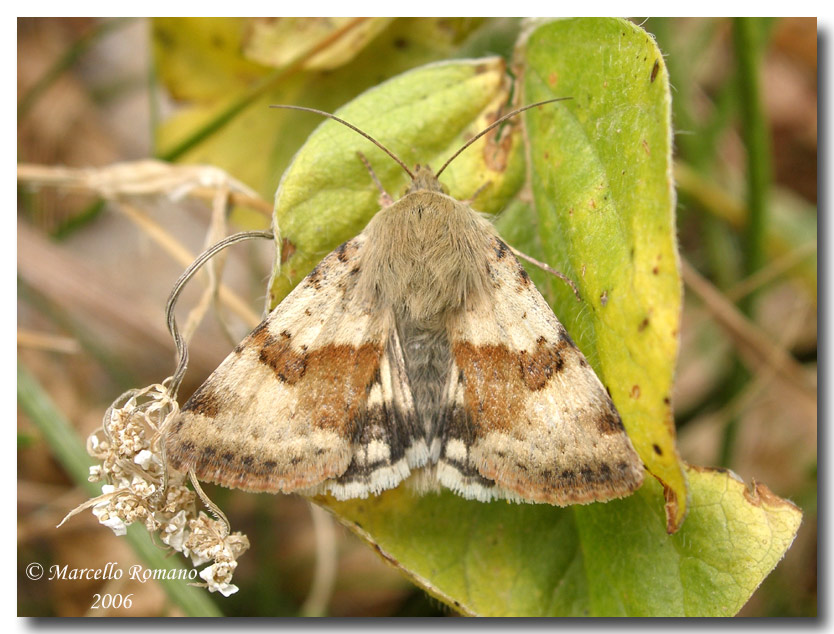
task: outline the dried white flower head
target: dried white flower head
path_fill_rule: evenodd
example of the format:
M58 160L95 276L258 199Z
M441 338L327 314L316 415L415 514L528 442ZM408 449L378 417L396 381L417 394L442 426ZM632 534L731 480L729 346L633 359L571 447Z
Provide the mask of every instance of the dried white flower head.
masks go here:
M104 481L102 494L73 510L60 524L85 508L90 508L99 521L119 535L126 534L127 526L135 522L143 522L149 532L158 533L162 543L190 558L195 567L214 561L200 573L208 590L228 596L239 590L231 581L238 557L249 548L248 538L240 533L230 533L228 523L217 508L205 497L197 483L193 482L196 492L188 487L185 474L167 470L162 450L164 445L163 434L166 424L177 415L179 408L165 385L155 384L140 390L131 390L115 401L105 414L102 427L88 438L87 452L102 463L90 468L90 482ZM197 508L198 493L204 503L223 520L213 519Z
M236 561L216 563L203 569L199 574L207 583L208 589L212 592L219 592L225 596L228 596L238 591L238 587L230 583L234 570L237 565Z

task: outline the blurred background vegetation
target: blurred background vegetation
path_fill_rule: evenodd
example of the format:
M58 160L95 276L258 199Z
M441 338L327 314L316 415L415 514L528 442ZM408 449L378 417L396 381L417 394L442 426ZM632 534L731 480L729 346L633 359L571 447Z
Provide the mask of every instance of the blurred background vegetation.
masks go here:
M740 613L746 616L805 616L817 614L817 424L816 391L817 331L817 25L815 19L701 19L634 19L657 38L669 69L673 92L679 243L688 264L675 407L681 457L692 463L730 468L748 482L755 479L804 509L804 521L792 549ZM268 103L295 103L332 110L381 80L432 60L500 54L510 60L522 24L517 19L362 19L358 20L18 19L18 162L88 168L150 157L220 166L270 201L285 166L318 120L266 109ZM71 465L74 447L98 426L108 404L124 390L157 382L171 373L174 355L163 322L164 301L186 258L201 251L211 216L208 204L153 198L136 215L84 193L18 186L18 561L93 568L115 560L123 568L144 561L136 542L118 538L85 512L58 530L54 528L67 511L88 498L79 480L84 464ZM297 497L244 494L215 488L209 493L253 544L234 576L240 593L211 600L224 615L295 615L306 611L316 565L316 542L307 502ZM450 614L341 527L335 527L336 575L322 612L333 616ZM18 566L19 615L105 615L89 611L93 593L134 593L133 608L107 614L161 616L204 610L159 584L119 581L30 582ZM272 257L270 244L236 246L227 257L224 282L259 313ZM217 320L207 319L196 333L184 395L197 387L232 347ZM269 211L241 205L231 216L231 230L267 227ZM762 334L785 355L752 371L746 354ZM227 315L231 332L242 336L252 324ZM720 292L705 294L698 273ZM182 301L197 302L197 288ZM734 306L747 318L734 321Z

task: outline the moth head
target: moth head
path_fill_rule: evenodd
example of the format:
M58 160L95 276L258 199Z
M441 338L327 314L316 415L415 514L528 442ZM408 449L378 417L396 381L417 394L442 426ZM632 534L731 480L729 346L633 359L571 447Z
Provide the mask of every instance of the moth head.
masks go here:
M405 194L410 194L419 191L431 191L448 194L447 189L441 184L433 171L428 165L422 166L418 164L415 167L411 182L405 190Z

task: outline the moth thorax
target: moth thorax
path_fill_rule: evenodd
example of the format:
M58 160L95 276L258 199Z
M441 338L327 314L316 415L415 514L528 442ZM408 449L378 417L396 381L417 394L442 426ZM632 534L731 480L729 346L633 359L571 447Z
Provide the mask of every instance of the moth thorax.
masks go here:
M445 321L445 316L484 296L489 278L487 259L492 226L468 207L441 193L422 191L406 196L376 215L367 228L370 248L366 249L363 282L370 286L374 299L417 322L428 325Z

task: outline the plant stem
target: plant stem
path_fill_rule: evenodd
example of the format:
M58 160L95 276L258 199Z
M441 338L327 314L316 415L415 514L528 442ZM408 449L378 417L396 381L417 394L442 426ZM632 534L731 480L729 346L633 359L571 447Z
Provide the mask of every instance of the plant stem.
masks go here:
M739 96L742 132L747 152L747 203L749 214L745 232L745 274L750 276L763 266L765 261L765 237L767 228L771 166L769 132L761 97L760 75L764 30L758 18L735 18L733 24L733 38L737 60ZM741 308L750 315L753 305L752 301L746 299Z
M103 36L110 31L127 25L136 18L121 18L110 19L99 22L72 44L69 48L40 78L23 96L18 104L17 115L18 123L24 118L44 92L94 44Z
M749 214L744 236L744 277L748 277L760 269L765 261L765 236L767 228L767 211L770 182L770 147L768 130L761 98L760 71L762 54L763 24L760 19L740 17L733 20L733 40L737 63L737 77L742 134L747 152L747 203ZM733 418L726 426L720 454L720 464L729 465L732 459L739 419ZM740 387L749 379L749 375L736 358L734 375L730 383ZM754 310L756 295L750 294L742 299L739 306L743 312L751 317Z

